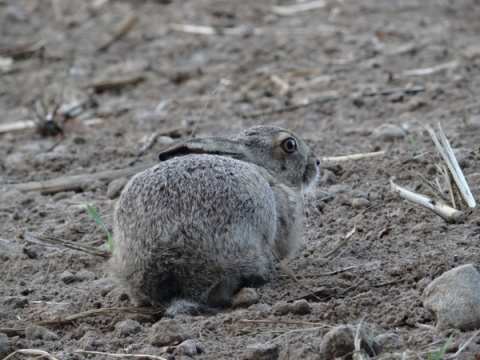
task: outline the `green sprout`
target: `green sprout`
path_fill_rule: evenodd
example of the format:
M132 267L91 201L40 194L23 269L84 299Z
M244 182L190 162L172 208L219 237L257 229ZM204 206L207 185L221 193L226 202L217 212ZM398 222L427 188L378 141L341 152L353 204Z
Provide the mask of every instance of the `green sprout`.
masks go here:
M418 151L413 137L412 135L408 135L408 139L410 144L413 155L415 158L418 154Z
M107 227L105 223L100 216L96 211L91 204L86 204L86 207L88 211L93 218L97 223L105 232L107 236L107 247L109 252L113 252L114 248L114 244L112 236Z
M427 359L430 360L441 360L446 351L448 346L452 340L453 338L453 332L449 338L448 338L446 342L438 351L438 352L433 354L429 352L427 356Z

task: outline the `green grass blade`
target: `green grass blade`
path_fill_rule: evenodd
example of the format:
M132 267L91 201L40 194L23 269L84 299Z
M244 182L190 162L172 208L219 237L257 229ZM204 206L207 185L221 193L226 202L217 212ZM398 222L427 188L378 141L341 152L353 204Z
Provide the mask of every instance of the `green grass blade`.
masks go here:
M440 348L436 354L431 354L429 351L427 358L429 360L441 360L447 349L447 348L452 340L453 338L453 334L451 334L444 345Z
M101 228L106 232L107 238L107 247L109 252L113 252L114 248L114 245L113 238L106 225L102 218L100 216L93 207L92 205L87 203L86 207L89 213Z
M414 157L418 155L418 151L413 137L412 135L409 135L408 138L411 148L412 152Z

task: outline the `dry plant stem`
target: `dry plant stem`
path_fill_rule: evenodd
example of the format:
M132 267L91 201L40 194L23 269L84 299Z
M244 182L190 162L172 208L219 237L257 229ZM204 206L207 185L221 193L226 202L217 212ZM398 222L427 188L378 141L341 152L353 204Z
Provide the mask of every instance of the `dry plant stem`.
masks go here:
M175 127L177 128L172 128L165 130L155 132L149 136L146 142L142 147L137 154L137 156L141 156L142 155L153 146L158 138L158 137L163 136L177 136L177 137L181 136L182 132L188 132L189 129L184 127Z
M139 17L135 14L129 14L127 17L120 26L118 30L115 33L112 39L103 45L97 50L99 51L103 51L107 50L110 46L116 42L121 39L129 33L139 21Z
M342 161L359 160L367 158L384 156L386 152L384 151L377 151L379 152L362 153L349 155L333 157L324 157L320 159L323 161Z
M10 123L0 124L0 133L4 133L13 131L22 130L30 128L34 128L36 126L36 122L33 120L24 120L22 121L18 121Z
M458 208L457 207L455 199L455 195L453 191L453 188L450 175L447 170L446 166L445 165L441 168L443 168L442 174L444 175L444 180L446 183L448 187L451 199L451 203L454 208Z
M362 329L364 318L363 318L357 326L356 331L354 342L354 346L355 350L353 354L352 355L352 359L355 360L362 360L366 359L363 354L363 352L361 348L361 338L360 336Z
M349 240L353 235L356 231L356 227L354 225L354 227L335 247L324 255L325 258L330 259L336 255L340 249L344 247L348 242Z
M246 325L251 324L280 324L295 325L304 326L321 327L325 327L330 328L331 326L324 323L314 322L303 322L299 321L281 320L255 320L243 319L239 319L237 322L240 324Z
M466 203L469 208L474 208L476 204L475 200L466 181L462 171L455 156L448 140L439 123L438 125L440 140L438 138L433 129L428 125L426 127L440 154L444 160L447 166L451 173L457 187L458 188L463 199Z
M97 91L102 91L122 88L127 86L134 85L145 80L146 76L142 73L138 74L131 74L119 76L116 78L108 79L104 79L94 80L85 84L80 87L82 88L92 88Z
M312 35L317 35L320 33L342 33L347 31L340 27L325 25L319 25L315 27L296 27L276 28L268 27L251 29L247 27L240 27L224 28L187 24L171 23L169 26L171 30L198 35L215 35L238 36L242 36L248 33L256 36L273 34L278 35L286 34L291 35L305 36Z
M226 79L222 79L216 88L209 94L200 114L199 115L194 124L193 130L192 131L189 138L193 138L196 132L198 125L201 120L206 109L207 108L212 97L222 86L226 84L228 80Z
M456 353L448 357L447 359L454 359L458 357L460 353L464 351L471 342L480 334L480 330L478 330L460 347Z
M402 74L404 76L418 76L434 74L435 73L444 70L451 69L455 68L459 66L459 62L457 61L452 61L452 62L441 64L436 65L431 67L414 69L410 70L403 71Z
M346 272L362 266L363 265L355 265L357 266L352 266L341 269L326 273L312 274L297 274L298 278L314 278L326 276L331 276ZM282 276L283 275L278 275L279 278L291 277L290 275L286 275Z
M34 128L35 128L37 124L35 120L23 120L10 123L0 124L0 134L3 133ZM86 126L98 125L103 123L108 119L104 118L92 118L90 119L82 120L82 124Z
M73 351L76 353L88 354L97 355L102 355L109 356L117 358L140 358L144 359L146 358L156 360L167 360L166 358L154 355L142 354L123 354L109 353L94 351L78 350Z
M421 329L429 330L434 331L436 331L436 327L431 325L425 324L415 323L415 326Z
M82 245L62 239L47 236L38 234L26 233L25 238L26 241L42 245L46 243L58 245L71 249L81 251L93 255L102 257L106 259L110 258L111 254L110 252L98 249L90 246Z
M15 189L24 192L37 191L43 194L52 194L64 191L74 191L81 190L87 184L97 180L103 180L109 182L122 177L128 177L155 165L156 164L143 164L117 170L109 170L93 174L86 174L69 176L50 180L29 182L20 184L0 184L0 188L5 187L11 189Z
M68 316L59 318L52 320L48 320L36 322L22 327L14 328L0 328L0 333L4 333L10 336L12 336L23 333L28 326L36 325L45 327L52 326L56 326L61 325L68 324L76 320L93 316L110 315L110 314L129 313L142 314L151 315L160 313L164 311L164 309L156 308L146 308L124 307L116 307L112 308L104 308L91 310Z
M395 179L391 179L390 183L392 191L396 192L402 197L408 200L424 207L432 211L441 217L446 221L450 223L454 223L459 221L463 216L461 211L440 203L423 195L419 194L413 192L403 188L395 184Z
M2 360L7 360L12 358L17 354L31 355L32 356L50 359L51 360L60 360L59 358L47 352L42 350L32 349L20 349L10 354Z
M44 40L40 40L35 42L19 46L6 50L0 52L0 56L5 57L10 57L14 59L17 59L31 54L43 48L46 42Z
M272 6L271 11L277 15L284 16L291 16L295 15L299 13L322 8L326 6L326 2L323 0L319 0L317 1L313 1L305 3L298 4L287 6Z

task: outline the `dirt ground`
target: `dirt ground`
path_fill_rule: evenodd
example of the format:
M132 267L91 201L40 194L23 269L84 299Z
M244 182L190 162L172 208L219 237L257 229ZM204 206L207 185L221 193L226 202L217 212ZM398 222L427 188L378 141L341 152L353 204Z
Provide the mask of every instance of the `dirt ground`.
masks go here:
M296 131L322 158L384 150L386 155L354 161L324 161L319 185L306 201L305 248L287 265L300 280L297 284L280 268L275 279L257 290L261 299L249 308L229 310L210 316L179 316L174 319L196 342L197 359L256 359L246 348L257 343L272 347L280 359L320 359L320 345L325 334L335 325L365 323L372 335L392 339L382 354L391 358L428 358L451 338L445 357L455 353L475 332L435 331L435 318L422 305L421 293L430 281L451 268L470 263L479 268L480 221L477 212L468 212L464 223L449 224L431 212L399 198L390 188L390 177L396 177L398 184L421 193L432 194L421 175L434 185L439 178L437 154L422 125L441 123L455 151L476 199L480 193L480 2L476 0L326 1L323 7L287 15L275 7L298 4L288 0L247 1L208 0L112 1L11 1L0 1L0 125L38 118L45 119L59 105L56 118L64 130L64 135L41 134L33 128L0 133L0 327L9 337L0 341L0 357L19 349L42 349L62 360L113 358L99 353L142 354L186 360L190 352L151 341L155 318L149 315L116 313L65 319L85 311L132 305L109 276L105 258L64 247L40 244L32 234L43 234L106 251L106 235L84 207L90 202L110 228L115 200L107 197L108 179L102 177L84 182L75 189L43 195L37 191L21 192L11 185L127 168L136 165L155 163L159 152L179 137L216 135L229 136L257 124L276 124ZM457 358L472 359L480 357L480 337L476 337ZM29 324L63 318L64 322L54 326L24 331ZM309 304L299 310L291 304L302 298ZM35 116L35 102L47 104ZM17 354L13 359L25 359L31 355ZM177 24L208 27L191 29ZM78 350L100 352L92 355ZM161 135L154 143L152 134Z

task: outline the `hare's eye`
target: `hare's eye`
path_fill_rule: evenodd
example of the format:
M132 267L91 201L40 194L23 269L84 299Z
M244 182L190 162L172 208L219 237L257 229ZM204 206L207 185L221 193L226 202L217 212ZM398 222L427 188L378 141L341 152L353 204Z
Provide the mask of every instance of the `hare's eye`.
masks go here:
M288 153L292 153L296 151L297 147L297 143L295 139L293 138L288 138L282 142L282 148L284 151Z

